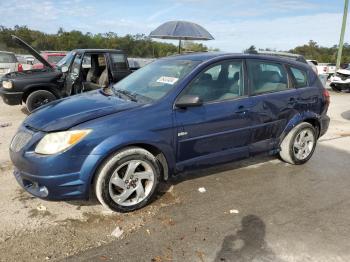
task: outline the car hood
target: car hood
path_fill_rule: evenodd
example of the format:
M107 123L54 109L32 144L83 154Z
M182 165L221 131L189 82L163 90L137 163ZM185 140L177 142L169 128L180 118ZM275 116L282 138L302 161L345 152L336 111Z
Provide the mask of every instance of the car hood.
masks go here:
M26 50L32 55L46 67L53 68L50 63L46 60L32 47L27 43L20 38L16 36L12 35L12 40L24 49Z
M137 103L120 99L120 98L113 96L108 96L99 90L86 93L81 95L77 95L67 98L55 101L52 102L36 110L24 120L24 125L33 129L46 132L66 130L78 124L104 116L137 107L142 105Z

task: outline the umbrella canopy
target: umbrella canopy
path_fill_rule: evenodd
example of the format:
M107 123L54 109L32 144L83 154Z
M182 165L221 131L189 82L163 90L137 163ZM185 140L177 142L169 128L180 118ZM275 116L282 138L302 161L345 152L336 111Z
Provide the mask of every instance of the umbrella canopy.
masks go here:
M149 36L153 38L170 39L175 39L179 40L179 50L180 52L181 40L213 40L214 38L208 31L201 26L195 23L184 21L170 21L161 25L157 28L151 32Z

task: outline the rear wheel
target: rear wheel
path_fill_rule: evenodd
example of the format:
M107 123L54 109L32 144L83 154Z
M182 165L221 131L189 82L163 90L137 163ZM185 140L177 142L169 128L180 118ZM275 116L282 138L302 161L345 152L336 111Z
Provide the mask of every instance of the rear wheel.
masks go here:
M316 131L314 127L309 123L303 122L292 129L288 134L282 141L281 146L280 157L286 162L297 165L306 163L311 157L315 149L317 140L316 135Z
M136 147L130 147L111 156L102 166L97 174L94 185L95 193L100 203L111 210L119 212L129 212L141 208L146 205L151 201L157 190L160 178L160 170L157 159L151 153L144 149Z
M57 99L55 95L52 93L46 90L38 90L31 93L30 94L27 98L26 101L26 107L29 112L31 112L36 109L43 105L48 103Z

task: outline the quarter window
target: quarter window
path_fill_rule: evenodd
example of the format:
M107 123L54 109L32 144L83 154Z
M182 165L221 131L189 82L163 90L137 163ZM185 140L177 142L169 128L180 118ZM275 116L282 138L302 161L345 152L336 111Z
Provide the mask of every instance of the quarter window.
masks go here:
M248 66L250 86L251 89L250 92L252 95L280 91L288 89L288 79L287 74L285 68L281 64L268 62L269 61L248 60Z
M295 81L295 84L296 88L300 88L308 86L307 85L307 76L305 71L294 67L290 67L291 71Z
M242 61L229 61L227 62L219 63L205 70L196 77L186 89L183 94L186 95L191 95L198 96L203 102L220 101L229 99L233 99L237 97L242 96L244 92L243 79L243 65Z

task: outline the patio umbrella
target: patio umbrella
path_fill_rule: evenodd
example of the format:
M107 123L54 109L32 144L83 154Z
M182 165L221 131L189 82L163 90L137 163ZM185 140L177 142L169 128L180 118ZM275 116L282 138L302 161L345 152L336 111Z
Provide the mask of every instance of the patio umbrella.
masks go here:
M213 40L214 38L208 31L201 26L195 23L184 21L170 21L161 25L150 33L149 37L153 38L170 39L179 39L179 54L181 51L181 40Z

